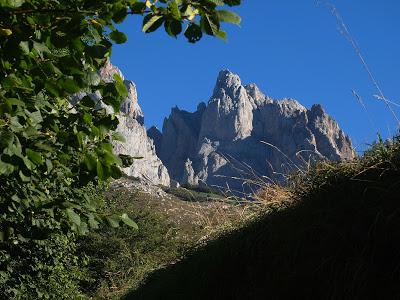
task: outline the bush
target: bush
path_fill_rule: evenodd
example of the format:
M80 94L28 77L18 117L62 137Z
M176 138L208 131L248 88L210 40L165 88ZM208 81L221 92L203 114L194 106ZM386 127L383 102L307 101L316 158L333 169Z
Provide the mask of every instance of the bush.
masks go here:
M128 289L135 288L145 279L150 272L174 260L182 254L184 246L176 237L176 230L170 225L165 217L141 206L140 209L134 202L139 197L147 197L143 195L139 196L135 193L118 190L112 194L109 194L103 208L105 213L114 214L125 212L138 224L140 230L133 230L127 227L123 228L111 228L103 225L99 230L79 239L78 244L79 253L89 258L88 270L87 275L81 282L82 290L90 297L94 296L100 298L115 298L123 295ZM158 199L148 199L153 202ZM148 201L144 199L140 201Z
M53 234L45 240L32 240L12 245L7 248L0 249L0 264L7 266L7 269L0 271L0 299L36 299L40 298L49 299L78 299L82 297L79 288L79 282L84 276L84 267L86 263L85 257L77 256L76 249L75 236L72 234L65 235L59 234Z

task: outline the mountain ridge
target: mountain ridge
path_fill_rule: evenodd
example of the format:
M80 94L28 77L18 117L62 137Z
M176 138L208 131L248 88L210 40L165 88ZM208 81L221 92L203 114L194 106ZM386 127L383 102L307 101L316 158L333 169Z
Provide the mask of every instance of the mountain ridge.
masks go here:
M324 158L333 160L352 159L356 156L350 139L340 128L336 121L325 112L321 105L317 104L308 109L295 100L288 98L277 100L265 95L254 83L243 85L239 76L226 69L219 72L214 90L207 104L201 102L196 111L190 112L174 107L168 117L164 119L162 132L153 127L148 130L149 137L157 141L157 153L167 168L172 179L181 183L193 185L204 184L237 189L241 189L245 181L253 180L254 175L276 182L284 182L282 173L286 173L310 160L322 159Z

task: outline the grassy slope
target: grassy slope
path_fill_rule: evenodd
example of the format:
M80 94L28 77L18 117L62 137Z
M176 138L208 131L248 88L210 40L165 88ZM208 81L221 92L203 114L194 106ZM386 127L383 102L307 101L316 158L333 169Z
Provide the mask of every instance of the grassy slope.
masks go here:
M86 281L82 283L83 290L90 297L97 299L119 299L127 290L136 288L147 275L165 265L173 263L181 257L187 249L193 247L215 235L220 231L239 224L259 210L251 205L239 205L224 201L221 195L214 194L210 191L199 191L181 188L171 190L169 194L162 197L157 197L132 189L120 188L107 193L105 211L111 213L126 212L139 226L139 232L125 227L115 229L104 227L84 238L79 242L81 254L86 255L90 258ZM221 201L207 201L207 199L218 199ZM200 201L187 201L200 198Z
M243 228L217 239L194 251L183 260L154 273L141 288L127 295L126 299L344 299L392 299L400 297L400 147L398 143L392 145L379 144L360 160L340 164L322 163L305 176L294 179L295 202L283 202L274 206L273 211Z

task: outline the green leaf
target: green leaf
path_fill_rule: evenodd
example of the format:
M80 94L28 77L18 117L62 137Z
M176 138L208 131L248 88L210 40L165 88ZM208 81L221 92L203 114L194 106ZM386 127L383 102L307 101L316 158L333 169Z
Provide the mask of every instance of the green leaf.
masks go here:
M79 101L79 105L80 104L86 107L93 108L95 105L95 101L90 97L86 95L87 96L85 96Z
M219 21L217 16L215 15L211 15L207 13L203 14L202 14L200 22L200 24L202 31L209 35L216 36L219 31L220 27Z
M10 118L10 127L12 130L13 131L17 133L24 129L24 128L19 122L19 120L17 116L15 116Z
M0 2L1 6L4 7L17 8L21 6L26 2L23 0L4 0Z
M143 14L145 12L146 8L146 4L143 2L135 2L131 4L130 3L130 8L132 12L132 13L137 14Z
M36 169L35 168L35 165L26 157L22 157L22 159L27 169L32 170Z
M215 5L219 6L223 6L225 4L223 0L208 0L214 3Z
M155 15L151 13L147 15L146 15L144 19L143 20L143 24L142 31L146 33L149 33L154 31L159 28L162 24L164 20L164 17L160 15Z
M66 211L66 213L68 217L71 222L79 227L81 225L81 221L80 216L76 213L75 212L72 208L67 208Z
M216 37L217 37L225 41L227 41L227 33L225 31L219 30L216 35Z
M50 80L46 82L45 85L46 90L52 94L54 96L59 97L60 93L59 86L55 83L52 81Z
M29 117L30 121L31 124L34 125L41 124L39 123L43 122L43 119L40 111L35 111L31 113L27 113Z
M81 221L80 225L78 227L78 233L81 235L85 235L89 232L88 227L88 226L85 222Z
M112 18L113 21L118 24L123 22L127 16L127 10L126 6L122 5L121 5L117 7L119 7L120 8L116 10Z
M231 11L224 10L220 10L216 12L218 17L221 22L226 22L238 25L240 25L241 21L241 17L235 13Z
M125 43L127 41L127 37L123 32L117 31L112 31L109 36L111 40L113 40L115 43L120 44Z
M25 176L22 171L19 171L19 175L22 181L24 182L28 182L32 179L28 176Z
M11 106L17 106L24 107L26 106L24 102L18 99L14 98L9 98L5 101Z
M195 43L201 39L202 37L202 32L200 26L194 23L191 23L186 29L184 34L190 43Z
M79 92L81 88L79 86L75 80L70 78L66 78L60 82L61 87L68 93L71 94Z
M165 31L171 36L176 38L182 31L182 24L181 22L174 19L169 19L165 21L164 25L165 27Z
M94 216L93 214L89 214L88 217L88 221L90 228L94 229L98 229L99 227L99 222L96 221Z
M241 0L223 0L225 1L223 2L229 6L236 6L241 4Z
M105 178L105 174L104 169L101 162L99 161L97 161L96 165L96 169L97 175L99 179L100 180L104 180Z
M114 77L115 83L115 87L117 91L122 98L126 98L128 96L128 92L127 88L124 83L122 79L118 74L114 74L113 79ZM119 106L114 108L117 112L119 110Z
M29 54L30 52L29 46L29 42L27 41L22 41L22 43L21 41L19 45L20 47L20 48L24 54Z
M9 74L8 76L3 79L1 83L2 87L6 90L12 90L14 89L22 86L22 82L20 78L19 78L14 74Z
M85 134L84 132L80 131L77 134L76 132L76 136L78 143L81 148L83 148L84 144L84 140L86 135Z
M118 228L119 226L120 221L120 217L113 215L114 216L110 216L106 217L106 219L111 227L114 228Z
M120 168L116 165L112 165L110 169L111 175L112 178L114 179L118 179L122 177L123 175L123 174ZM122 165L122 162L121 163Z
M12 164L6 163L0 160L0 175L6 175L6 176L11 174L14 170L14 166Z
M5 147L7 147L13 144L15 136L14 137L14 133L10 132L0 132L0 146Z
M53 165L51 160L47 159L46 158L46 162L47 172L50 173L53 168Z
M137 224L131 219L129 217L126 213L123 213L120 218L122 222L130 227L136 229L134 230L138 230L139 228Z
M85 74L85 79L86 83L90 86L96 86L100 84L101 80L101 78L98 72L92 71L90 71Z
M26 152L27 156L31 161L37 165L39 165L43 164L43 160L42 155L38 152L32 150L28 148L27 147Z
M33 48L42 59L44 58L43 54L46 53L50 53L50 51L46 45L42 43L39 43L35 41L33 41Z
M84 159L84 162L86 166L89 171L93 171L96 170L97 164L97 160L95 156L91 154L87 154Z
M178 5L176 1L171 1L168 6L169 8L170 13L171 11L171 16L175 19L179 21L181 20L181 14Z

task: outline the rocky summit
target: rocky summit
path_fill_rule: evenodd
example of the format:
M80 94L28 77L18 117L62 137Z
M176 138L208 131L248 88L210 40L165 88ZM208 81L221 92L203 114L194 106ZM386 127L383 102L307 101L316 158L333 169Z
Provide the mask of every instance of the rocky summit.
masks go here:
M256 187L260 181L285 182L285 175L318 159L343 160L353 159L355 155L350 138L340 129L336 121L329 116L320 105L313 105L309 110L293 99L275 100L263 94L255 84L243 85L239 76L227 70L223 70L219 74L213 93L207 104L201 102L195 112L187 112L176 107L172 109L169 117L164 120L162 132L153 127L148 130L148 136L154 140L157 154L167 168L171 179L180 183L194 185L204 184L226 188L239 192L246 190L251 186Z

